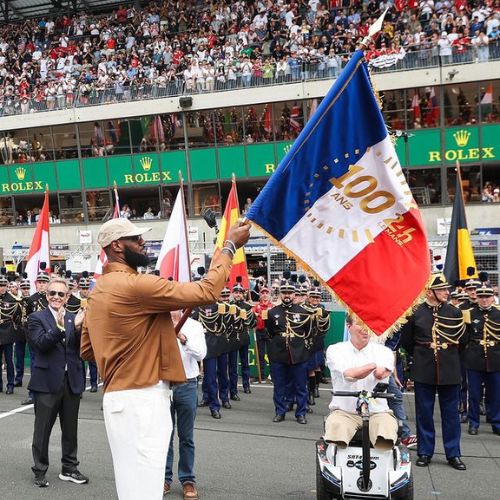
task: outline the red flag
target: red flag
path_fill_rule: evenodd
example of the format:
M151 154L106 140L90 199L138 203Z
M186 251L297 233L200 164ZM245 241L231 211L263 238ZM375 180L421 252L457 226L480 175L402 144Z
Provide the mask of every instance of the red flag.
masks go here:
M48 189L45 192L44 204L40 213L28 256L25 271L27 273L30 284L30 292L35 294L36 290L35 282L39 271L40 262L45 262L47 271L50 273L50 251L49 228L49 198Z
M232 185L221 222L216 244L216 248L215 252L219 252L222 248L226 239L230 227L236 223L240 216L240 212L235 178L233 175ZM229 280L229 287L231 288L236 282L236 277L241 276L242 279L241 284L245 289L249 288L248 272L247 270L246 259L243 247L236 251L236 253L233 259L233 264Z
M414 94L412 100L412 108L414 120L415 121L420 118L420 98L418 94L418 91L414 90Z
M272 120L271 105L267 104L266 105L264 110L263 119L263 128L267 133L271 133L272 131Z
M176 281L183 282L187 282L191 280L189 249L187 234L187 225L182 182L174 204L160 252L156 265L156 269L160 271L160 276L167 279L171 277Z
M103 249L101 249L99 257L93 277L94 281L98 279L103 273L103 269L107 262L107 257ZM119 199L116 184L114 188L115 202L113 217L111 218L120 218L120 212Z

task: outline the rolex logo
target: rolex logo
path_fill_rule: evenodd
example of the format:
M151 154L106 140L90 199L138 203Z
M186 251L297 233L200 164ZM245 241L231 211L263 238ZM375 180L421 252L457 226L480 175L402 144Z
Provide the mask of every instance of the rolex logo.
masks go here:
M151 157L142 157L140 161L142 167L145 172L147 172L151 169L153 160L152 159Z
M26 169L21 167L19 167L15 169L15 173L17 177L20 181L24 180L26 173Z
M453 136L455 140L458 147L463 147L467 146L467 144L471 135L471 133L465 130L459 130L453 134Z
M286 155L289 152L292 147L292 146L293 145L289 144L285 146L284 146L283 150L285 153Z

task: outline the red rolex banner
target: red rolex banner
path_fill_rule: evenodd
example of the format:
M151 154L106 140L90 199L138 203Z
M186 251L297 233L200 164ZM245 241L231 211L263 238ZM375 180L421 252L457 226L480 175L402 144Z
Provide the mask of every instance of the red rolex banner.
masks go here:
M240 216L240 212L235 178L233 177L231 190L228 198L220 226L216 244L216 253L222 249L225 239L226 241L229 229L236 223ZM229 287L231 288L236 282L236 277L241 276L242 280L241 284L245 289L249 288L248 272L247 270L246 259L243 247L236 251L236 253L233 259L233 265L229 280Z
M35 281L39 271L40 262L45 262L47 271L50 275L50 254L49 231L49 195L47 189L45 193L44 203L38 219L36 228L28 256L25 271L27 273L30 284L30 291L33 295L36 291Z

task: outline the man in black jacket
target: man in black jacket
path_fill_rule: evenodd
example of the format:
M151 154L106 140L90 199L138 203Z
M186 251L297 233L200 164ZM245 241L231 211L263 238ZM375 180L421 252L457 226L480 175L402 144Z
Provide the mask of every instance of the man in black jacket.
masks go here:
M80 396L84 389L81 361L79 356L80 348L80 331L83 320L83 312L76 315L66 311L64 306L69 294L68 284L61 278L54 278L49 283L47 290L48 308L31 314L28 319L28 341L35 355L29 390L34 393L35 418L32 448L34 463L32 469L35 475L34 485L45 488L49 484L45 476L49 465L48 451L50 435L57 416L59 416L62 434L62 468L59 479L80 484L88 483L88 478L78 471L77 448L77 433Z
M435 441L435 432L433 420L435 397L437 391L440 406L444 448L449 464L457 470L465 470L467 466L461 461L460 442L459 394L461 378L460 361L460 352L465 340L464 332L466 327L461 310L447 303L450 287L443 274L437 274L432 277L431 284L427 292L425 302L418 307L403 327L401 341L402 345L413 358L411 377L414 382L418 447L417 451L418 455L417 466L428 466L434 453Z

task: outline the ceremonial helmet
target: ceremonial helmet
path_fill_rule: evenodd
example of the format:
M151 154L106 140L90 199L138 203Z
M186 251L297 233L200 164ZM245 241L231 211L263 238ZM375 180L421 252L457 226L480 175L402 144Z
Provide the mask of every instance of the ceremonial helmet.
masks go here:
M431 281L429 286L429 290L439 290L448 289L451 285L447 282L446 278L443 273L436 273L431 276Z
M450 298L453 299L459 299L460 295L458 291L456 290L455 290L450 293Z
M46 270L46 263L44 262L40 262L39 267L39 272L36 278L36 281L45 282L49 282L50 278L48 274L45 270Z
M464 288L467 289L476 289L481 286L481 282L473 278L471 278L465 282Z
M232 288L232 292L239 292L243 293L244 291L244 289L242 285L242 276L237 276L236 278L236 282L233 286Z
M291 279L291 275L290 271L284 271L283 274L283 278L280 283L279 290L282 293L295 293L296 289L295 284Z
M0 286L8 286L8 282L9 283L6 275L7 271L5 267L2 267L0 271Z
M494 296L494 292L492 288L485 285L481 286L482 287L477 288L476 293L477 297L490 297Z
M22 277L23 278L20 284L20 288L23 289L29 289L32 287L28 278L28 274L25 272L23 272Z
M229 298L231 292L229 288L226 285L222 290L220 294L221 297L224 298Z
M83 271L81 276L78 282L78 285L80 289L89 289L90 287L90 280L88 271Z
M315 280L312 285L308 293L309 296L312 297L321 298L322 292L319 281Z

